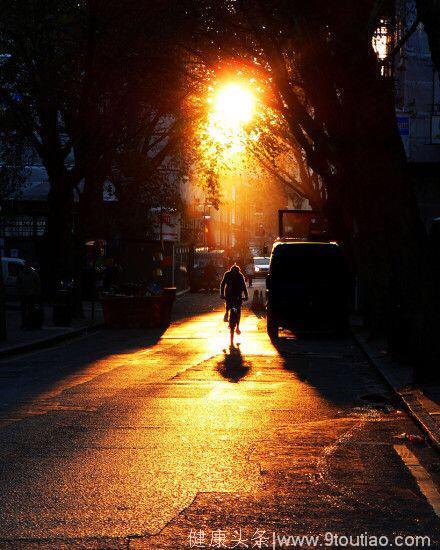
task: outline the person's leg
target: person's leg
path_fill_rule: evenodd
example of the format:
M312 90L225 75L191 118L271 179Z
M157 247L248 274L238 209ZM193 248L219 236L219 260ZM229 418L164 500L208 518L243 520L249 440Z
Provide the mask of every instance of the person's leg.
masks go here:
M227 300L225 302L225 307L224 322L227 322L228 320L230 306Z
M237 334L241 334L240 328L239 328L241 316L241 307L239 307L237 313L237 319L236 332Z

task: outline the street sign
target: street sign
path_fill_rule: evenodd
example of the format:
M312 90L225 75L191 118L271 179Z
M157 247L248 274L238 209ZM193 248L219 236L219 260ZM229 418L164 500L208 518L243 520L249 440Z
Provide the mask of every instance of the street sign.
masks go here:
M298 240L329 240L329 230L327 217L322 213L318 211L308 210L286 209L278 210L279 232L279 238L284 238Z
M400 136L409 136L409 131L410 119L409 115L397 115L396 120L397 118L397 123L399 131Z
M400 113L396 115L396 119L399 132L404 146L405 152L408 158L410 154L410 114L404 114Z

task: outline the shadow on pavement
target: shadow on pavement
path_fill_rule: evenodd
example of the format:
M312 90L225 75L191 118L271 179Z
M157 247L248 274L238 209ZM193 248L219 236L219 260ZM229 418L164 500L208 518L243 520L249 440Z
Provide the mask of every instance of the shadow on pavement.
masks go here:
M121 366L124 362L124 357L143 352L157 344L167 328L161 329L137 330L119 330L107 329L97 332L91 337L79 338L72 341L67 341L53 347L36 351L0 361L0 418L5 415L12 416L23 408L24 403L28 404L46 392L59 385L64 380L72 379L82 373L86 373L87 369L97 363L108 360L115 356L120 358Z
M361 395L365 392L365 381L366 375L370 384L381 386L380 378L376 373L367 367L367 363L349 336L323 332L291 333L284 330L282 336L276 341L271 342L283 360L283 368L291 373L304 383L315 390L327 401L338 407L366 405L361 399Z
M131 362L145 362L144 354L156 346L169 327L153 329L105 329L88 336L64 342L59 345L10 358L0 360L0 418L20 417L20 411L25 410L37 399L56 388L59 392L64 383L73 385L79 384L81 379L100 375ZM222 306L219 296L208 295L186 295L176 301L171 322L176 326L197 316L210 313Z
M252 365L250 362L245 361L238 344L236 347L230 347L229 350L223 350L224 354L224 359L217 364L217 370L222 377L233 383L237 383L245 377L250 372Z

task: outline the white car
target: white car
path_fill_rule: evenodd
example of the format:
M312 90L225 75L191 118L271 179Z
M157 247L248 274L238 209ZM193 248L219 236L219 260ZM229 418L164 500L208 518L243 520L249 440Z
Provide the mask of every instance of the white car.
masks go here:
M259 277L266 277L269 271L270 258L268 257L255 257L253 258L254 270L254 275L256 278Z

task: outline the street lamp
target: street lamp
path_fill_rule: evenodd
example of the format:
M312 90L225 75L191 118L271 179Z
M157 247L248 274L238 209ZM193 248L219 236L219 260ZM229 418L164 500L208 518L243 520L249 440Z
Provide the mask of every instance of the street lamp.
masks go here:
M212 205L209 201L205 200L203 207L203 244L209 246L209 243L207 238L207 234L209 230L208 227L211 216L210 210Z

